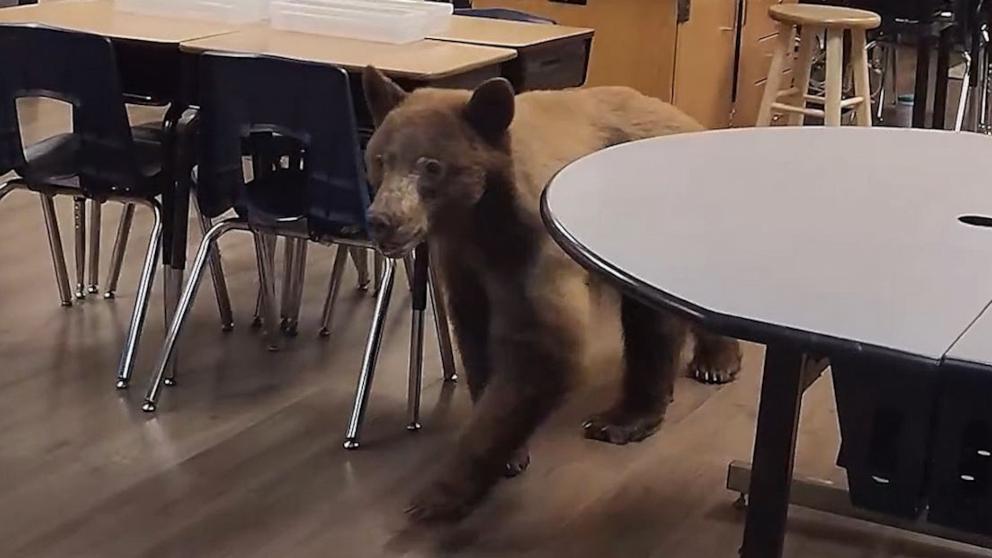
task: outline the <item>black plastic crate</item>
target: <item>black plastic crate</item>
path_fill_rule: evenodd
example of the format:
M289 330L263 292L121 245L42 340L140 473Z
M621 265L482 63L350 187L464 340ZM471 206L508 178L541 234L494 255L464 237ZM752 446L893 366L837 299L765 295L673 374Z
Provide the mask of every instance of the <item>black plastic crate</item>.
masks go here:
M992 369L978 365L949 361L940 370L940 392L933 446L929 494L930 509L928 518L931 522L972 532L992 535Z
M907 518L917 518L924 508L929 444L936 398L937 363L922 360L910 361L881 354L861 354L831 359L834 384L842 442L837 464L846 469L852 504L859 507Z

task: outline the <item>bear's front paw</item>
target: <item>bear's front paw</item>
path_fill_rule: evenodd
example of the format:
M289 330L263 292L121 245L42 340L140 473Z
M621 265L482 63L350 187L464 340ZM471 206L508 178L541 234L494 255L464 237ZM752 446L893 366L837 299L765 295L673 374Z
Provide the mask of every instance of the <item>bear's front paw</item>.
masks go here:
M585 437L591 439L618 445L622 445L632 442L639 442L649 437L659 430L665 413L660 412L636 413L619 409L614 409L591 417L583 425Z
M483 496L485 492L472 482L467 480L456 482L446 479L431 484L414 497L406 512L413 520L421 522L448 521L457 521L468 515Z
M738 346L734 343L725 345L720 350L697 354L695 358L691 363L689 369L689 376L702 383L711 384L724 384L732 382L737 378L742 366L742 355Z

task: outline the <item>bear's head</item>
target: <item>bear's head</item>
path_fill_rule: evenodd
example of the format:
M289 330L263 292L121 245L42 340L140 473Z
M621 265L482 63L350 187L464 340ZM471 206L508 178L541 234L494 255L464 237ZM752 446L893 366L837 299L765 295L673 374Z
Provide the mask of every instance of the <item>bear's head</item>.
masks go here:
M509 82L501 78L490 79L471 92L425 88L408 93L374 68L368 67L363 74L365 96L377 128L366 150L368 176L376 195L368 213L370 233L386 255L395 257L404 254L421 242L433 231L463 223L472 216L472 211L496 176L505 179L512 167L508 131L514 115L514 91Z

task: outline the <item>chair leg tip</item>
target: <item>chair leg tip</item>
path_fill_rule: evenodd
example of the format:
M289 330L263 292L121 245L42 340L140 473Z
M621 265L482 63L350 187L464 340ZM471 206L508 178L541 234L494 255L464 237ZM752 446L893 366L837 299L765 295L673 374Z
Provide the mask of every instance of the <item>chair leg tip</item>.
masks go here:
M457 374L452 374L452 375L445 377L444 380L447 383L457 383L459 378Z
M127 389L129 384L128 380L119 379L116 383L115 385L116 389L123 390L123 389Z
M232 322L228 322L230 323L226 323L222 324L222 326L221 331L225 333L233 332L234 328L234 323Z
M319 336L324 338L329 337L331 332L328 328L321 328L318 333Z
M117 294L113 291L108 291L104 293L103 298L109 300L114 299L116 295Z
M93 284L95 285L91 285L87 288L87 292L90 294L96 294L100 291L98 285Z
M353 438L347 438L343 444L344 449L348 450L352 450L359 449L360 445L357 439Z
M141 410L147 413L152 413L156 411L156 405L155 403L146 401L143 405Z
M71 300L64 300L60 302L60 306L65 308L74 306Z
M406 425L406 430L410 432L416 432L422 429L422 425L418 422L415 421L410 423Z
M261 328L263 324L262 320L259 316L255 316L252 321L250 327L253 329L257 329Z
M169 387L175 386L177 385L177 381L173 378L164 378L162 383L166 386L171 386Z
M366 281L364 282L360 282L357 287L358 290L364 292L369 290L370 285L370 281Z

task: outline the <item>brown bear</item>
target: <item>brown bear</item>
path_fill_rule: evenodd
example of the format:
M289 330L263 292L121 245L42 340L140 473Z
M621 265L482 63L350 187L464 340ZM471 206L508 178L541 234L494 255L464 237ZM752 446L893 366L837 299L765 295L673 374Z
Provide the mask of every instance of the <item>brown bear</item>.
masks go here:
M701 130L699 123L670 105L622 86L515 94L506 79L490 79L473 91L422 89L407 93L372 67L363 75L365 94L377 128L367 148L368 176L376 194L368 214L370 233L387 256L399 257L426 240L446 291L463 369L476 410L453 455L436 477L414 500L409 512L415 519L455 519L467 514L503 474L519 473L528 463L526 441L562 398L581 364L584 326L570 306L595 280L561 251L544 228L539 212L540 193L554 174L569 162L608 146L638 139ZM658 430L672 395L679 354L689 328L684 321L622 296L620 305L625 371L620 397L613 407L589 419L584 426L586 437L618 444L642 440ZM691 368L702 378L729 382L740 368L741 356L737 342L696 330L696 355Z

